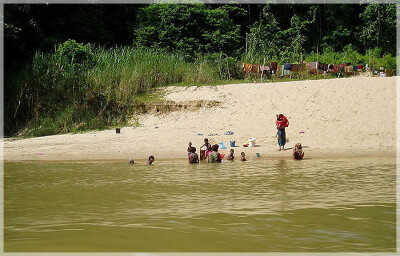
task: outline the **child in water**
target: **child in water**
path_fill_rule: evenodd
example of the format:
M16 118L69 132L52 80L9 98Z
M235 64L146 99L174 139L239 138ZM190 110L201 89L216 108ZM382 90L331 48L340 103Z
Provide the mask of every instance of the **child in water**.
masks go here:
M227 160L234 160L234 149L232 149L231 148L230 153L228 156Z
M145 164L150 165L154 162L154 159L155 161L154 156L150 155L152 156L149 156L149 159L147 163Z
M245 153L243 152L241 152L241 161L247 161L247 159L245 157Z
M188 145L188 149L187 150L189 156L192 152L192 142L189 142Z
M203 144L200 148L200 153L201 155L202 148L205 147L205 158L201 160L205 160L206 156L207 158L208 156L212 151L212 147L208 140L208 138L205 138L204 141L204 146Z
M209 163L218 163L216 162L220 163L221 161L221 156L219 152L218 154L218 150L219 146L216 144L212 146L212 151L209 153L208 160Z
M191 147L191 151L188 157L189 159L189 163L199 163L199 158L196 152L196 148L195 147Z
M296 143L294 148L293 151L293 159L298 160L302 160L304 156L304 152L302 151L302 147L301 143Z

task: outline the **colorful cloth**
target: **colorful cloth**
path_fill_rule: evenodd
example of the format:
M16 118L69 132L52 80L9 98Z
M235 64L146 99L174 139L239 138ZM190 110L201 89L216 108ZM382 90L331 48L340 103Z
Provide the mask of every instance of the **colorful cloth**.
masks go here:
M293 64L288 63L284 63L284 70L289 70L290 72L292 65Z
M244 72L245 71L251 71L252 69L252 64L243 63Z
M278 120L277 118L276 123L277 129L279 129L281 127L288 127L289 123L288 119L283 115L282 120Z
M299 65L299 69L298 67L299 71L305 71L306 69L306 63L297 64Z
M286 142L286 139L285 128L281 129L278 129L278 133L277 131L278 137L278 142L279 146L284 146Z
M336 73L340 72L339 67L341 66L339 65L333 65L333 72Z
M260 72L263 71L269 71L270 69L270 67L268 66L260 66Z
M317 62L311 62L307 64L309 65L309 71L315 71L317 68Z
M244 70L248 72L250 72L259 73L260 69L258 68L261 66L257 65L256 65L245 63L243 65Z
M290 74L291 71L290 70L286 70L284 66L285 65L281 65L281 76L287 75L291 75Z
M362 69L364 67L362 65L358 65L357 67L358 69Z
M348 73L352 73L353 71L353 66L346 66L345 68L345 72Z
M218 152L212 151L214 152L211 152L208 156L208 162L210 163L214 163L221 162L220 156Z
M356 73L358 71L358 67L355 65L354 64L353 69Z
M271 70L277 70L278 68L278 63L276 62L271 62L270 64Z
M298 72L300 67L300 64L292 64L291 69L292 72Z

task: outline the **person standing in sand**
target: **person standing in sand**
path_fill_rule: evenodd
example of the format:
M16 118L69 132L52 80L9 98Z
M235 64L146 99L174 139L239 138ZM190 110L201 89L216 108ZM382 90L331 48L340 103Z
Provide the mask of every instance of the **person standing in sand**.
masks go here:
M285 128L288 127L289 123L288 119L282 114L278 114L280 115L276 115L277 119L276 121L277 131L278 138L279 150L284 150L285 142L286 144L286 139Z

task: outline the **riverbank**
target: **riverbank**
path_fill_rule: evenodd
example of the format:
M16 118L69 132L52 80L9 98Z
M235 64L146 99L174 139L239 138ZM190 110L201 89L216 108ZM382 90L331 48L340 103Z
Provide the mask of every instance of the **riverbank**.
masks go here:
M229 140L236 140L235 154L238 158L242 150L250 158L255 157L255 153L260 153L261 157L290 158L294 143L301 142L304 148L306 158L321 158L371 156L395 156L396 146L396 77L355 77L349 78L249 84L233 84L214 86L192 87L165 87L166 99L178 104L203 101L220 102L211 106L185 109L162 114L147 114L139 116L140 127L130 126L122 127L119 135L114 130L95 131L78 134L68 134L16 140L4 139L4 160L9 161L32 160L55 161L144 159L153 154L156 159L169 159L186 158L187 145L190 140L198 150L206 136L212 144L224 142L227 147L221 153L229 153ZM288 117L290 124L286 131L288 140L285 151L278 151L276 135L275 115L281 113ZM256 137L256 147L246 148L242 146L246 140ZM223 135L230 130L233 135Z

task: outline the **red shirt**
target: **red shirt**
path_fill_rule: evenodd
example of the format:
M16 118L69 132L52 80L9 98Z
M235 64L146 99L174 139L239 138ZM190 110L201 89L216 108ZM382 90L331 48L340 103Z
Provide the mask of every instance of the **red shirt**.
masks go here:
M287 118L284 116L283 115L282 120L278 120L277 118L276 122L277 128L278 129L281 127L288 127L289 123Z

